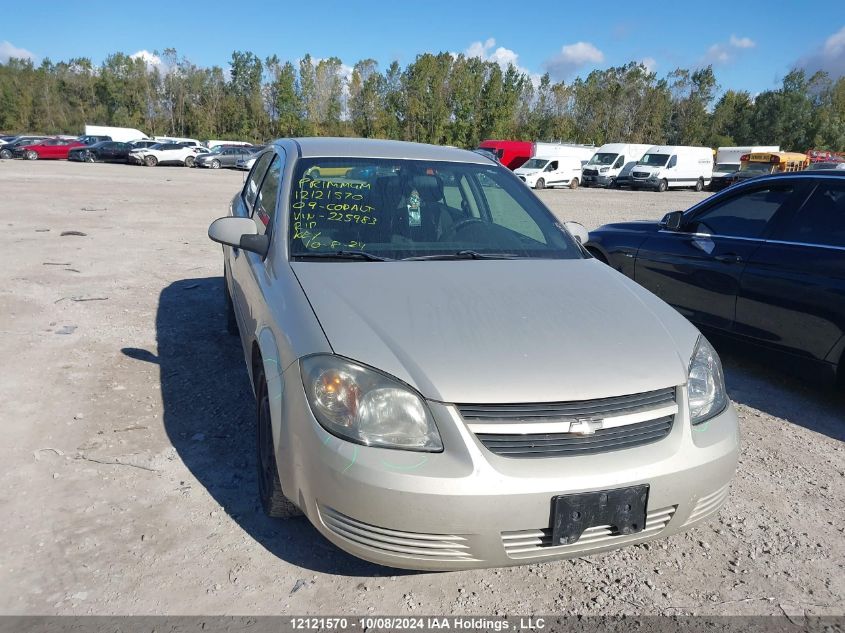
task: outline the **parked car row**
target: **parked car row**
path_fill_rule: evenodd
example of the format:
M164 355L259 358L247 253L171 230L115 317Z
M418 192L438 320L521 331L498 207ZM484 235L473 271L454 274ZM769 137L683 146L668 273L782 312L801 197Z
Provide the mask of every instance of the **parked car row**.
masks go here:
M660 192L675 188L689 188L700 191L706 188L714 192L744 180L769 173L800 171L811 166L832 169L845 169L845 153L836 153L824 150L808 150L804 153L782 152L780 146L720 147L716 150L706 147L611 143L598 147L566 143L530 143L521 141L485 140L476 151L508 167L527 185L536 189L565 186L573 189L582 186L618 187L636 189L650 189Z
M0 158L34 160L64 159L82 162L115 162L150 166L163 165L176 165L205 167L213 169L225 168L235 168L240 160L246 160L264 147L235 142L232 146L223 141L214 141L215 145L211 148L204 146L194 139L141 139L130 141L118 141L104 135L87 134L79 137L54 136L50 137L32 135L3 137L0 146ZM85 126L89 129L95 126Z

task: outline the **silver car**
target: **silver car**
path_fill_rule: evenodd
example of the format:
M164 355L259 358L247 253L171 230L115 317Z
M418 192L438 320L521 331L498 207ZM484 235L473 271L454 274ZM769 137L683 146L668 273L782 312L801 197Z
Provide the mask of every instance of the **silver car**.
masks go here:
M312 138L276 140L258 159L227 215L210 225L209 238L224 245L225 292L230 327L240 338L257 401L259 492L266 513L283 518L303 513L328 540L358 557L394 567L439 570L515 565L590 554L677 533L713 515L726 499L738 456L738 420L726 394L720 360L706 339L676 311L637 284L593 258L582 248L583 226L562 224L509 170L476 153L459 149L380 140Z

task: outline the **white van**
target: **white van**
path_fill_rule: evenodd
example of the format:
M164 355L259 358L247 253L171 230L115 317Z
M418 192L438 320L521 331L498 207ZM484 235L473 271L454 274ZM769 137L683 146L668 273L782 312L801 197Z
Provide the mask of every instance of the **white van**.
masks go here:
M582 162L578 157L570 156L550 157L538 156L529 160L514 171L515 175L521 179L526 185L535 189L543 189L547 187L567 186L572 189L577 188L580 182L582 167Z
M537 189L549 187L567 186L572 189L577 188L581 181L582 173L582 166L594 152L594 146L575 145L555 143L533 143L532 157L513 172L530 187Z
M112 141L121 142L127 142L148 138L145 134L139 130L131 128L109 126L87 125L84 126L84 136L106 136L110 137Z
M687 146L652 146L631 170L631 185L633 189L649 188L662 192L670 188L692 188L696 191L702 191L711 181L713 169L713 152L711 148Z
M746 146L742 147L718 147L715 159L715 164L709 189L715 191L723 188L730 184L732 175L740 169L741 163L741 156L753 153L763 153L780 152L780 146Z
M623 184L620 179L626 183L630 182L630 173L633 167L653 145L646 144L609 143L601 146L584 167L582 177L582 184L587 187L594 186L614 187L618 184Z

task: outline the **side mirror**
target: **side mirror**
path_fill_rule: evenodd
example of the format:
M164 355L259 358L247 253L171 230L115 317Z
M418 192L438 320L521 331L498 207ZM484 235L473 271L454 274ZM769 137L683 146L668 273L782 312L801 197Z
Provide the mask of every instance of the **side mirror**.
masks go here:
M255 222L249 218L227 216L216 220L209 226L208 236L211 240L221 244L253 252L265 257L269 249L269 236L258 234Z
M683 211L673 211L665 215L660 222L660 225L670 231L676 231L680 230L683 218Z
M589 239L589 234L586 228L581 223L569 221L564 223L565 228L580 244L586 244Z

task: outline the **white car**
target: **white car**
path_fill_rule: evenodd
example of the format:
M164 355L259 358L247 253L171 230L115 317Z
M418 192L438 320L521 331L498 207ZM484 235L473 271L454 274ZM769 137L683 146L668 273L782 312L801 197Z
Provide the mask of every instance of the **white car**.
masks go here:
M131 151L128 157L128 162L150 166L155 166L161 164L179 164L189 167L193 166L197 152L194 147L187 146L175 143L161 143L147 148L139 148Z

